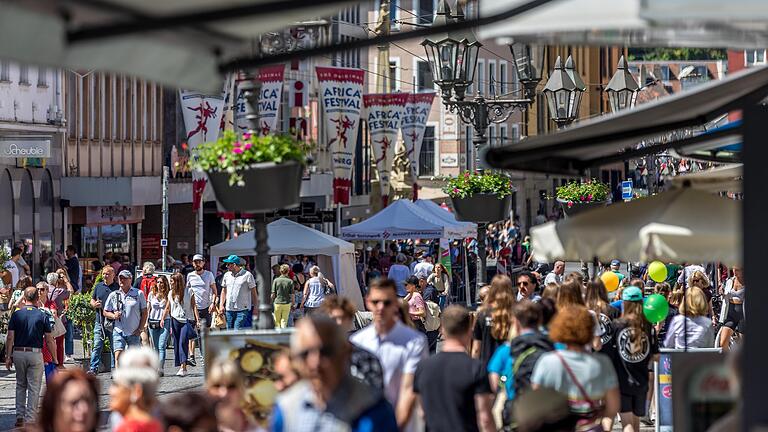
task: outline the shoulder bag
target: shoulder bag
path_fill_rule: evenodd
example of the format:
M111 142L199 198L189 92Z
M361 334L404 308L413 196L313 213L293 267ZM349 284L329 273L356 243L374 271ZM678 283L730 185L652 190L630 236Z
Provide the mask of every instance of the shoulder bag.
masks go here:
M105 317L102 310L103 321L102 326L105 333L111 334L114 330L115 320ZM120 293L116 291L113 291L116 297L117 307L117 311L122 311L122 302L120 297Z
M577 387L582 396L587 402L590 408L590 412L580 415L580 420L578 421L576 431L581 432L603 432L602 421L602 417L603 407L593 401L589 396L584 388L578 380L570 367L560 353L556 351L554 352L560 360L574 385Z

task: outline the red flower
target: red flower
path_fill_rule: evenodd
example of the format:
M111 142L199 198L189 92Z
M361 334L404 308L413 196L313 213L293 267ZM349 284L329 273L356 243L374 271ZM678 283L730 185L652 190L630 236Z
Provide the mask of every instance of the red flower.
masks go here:
M573 202L569 201L567 204L567 207L570 208L573 206Z

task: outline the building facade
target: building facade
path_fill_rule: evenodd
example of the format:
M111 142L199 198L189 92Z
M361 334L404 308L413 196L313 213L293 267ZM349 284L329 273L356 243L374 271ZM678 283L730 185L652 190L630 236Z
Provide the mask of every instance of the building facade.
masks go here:
M37 278L52 268L51 253L61 249L64 243L63 218L60 202L64 158L62 150L65 135L62 90L62 74L60 70L42 67L34 67L7 61L0 61L0 246L9 250L13 245L21 246L33 277Z

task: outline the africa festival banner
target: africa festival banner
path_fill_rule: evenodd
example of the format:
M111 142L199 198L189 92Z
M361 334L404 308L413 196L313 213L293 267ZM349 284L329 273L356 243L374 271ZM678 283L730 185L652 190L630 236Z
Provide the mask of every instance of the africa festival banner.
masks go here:
M258 121L260 133L265 136L277 130L277 122L280 109L284 78L285 65L278 65L259 68L258 78L261 83L261 90L258 101L258 111L259 117ZM235 107L235 122L238 134L245 132L251 127L246 119L245 99L237 86L238 95ZM238 84L244 82L242 79Z
M364 71L357 69L353 69L317 66L316 71L320 87L321 101L326 120L326 149L331 152L334 177L333 183L334 203L349 205L352 182L351 178L357 141L362 99L362 89L364 81Z
M405 107L404 114L401 120L401 127L403 143L406 153L406 157L410 160L411 174L414 184L416 183L418 162L427 121L430 113L431 107L435 93L417 93L415 94L408 94L408 98Z
M395 146L400 126L400 122L408 96L406 93L388 93L384 94L368 94L363 96L364 105L366 109L367 120L375 162L379 175L383 207L387 207L390 188L390 172L392 168Z

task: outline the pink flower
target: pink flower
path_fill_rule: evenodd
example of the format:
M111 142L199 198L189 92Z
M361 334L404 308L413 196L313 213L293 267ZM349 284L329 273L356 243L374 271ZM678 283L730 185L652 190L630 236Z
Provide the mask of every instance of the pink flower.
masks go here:
M249 140L251 138L251 134L247 132L245 132L242 137L245 140Z
M470 173L467 171L464 172L464 177L467 178L471 177L470 176Z
M454 188L453 191L453 193L458 193L459 191L459 189L458 188Z
M591 194L589 194L587 198L588 198L588 201L592 201L593 199L593 195Z
M252 144L251 143L247 143L244 145L244 149L247 150L249 150L252 146Z
M567 207L570 208L573 206L573 202L568 201L570 202L567 203Z
M234 147L241 147L241 145L242 145L240 141L237 141L234 143Z
M237 148L233 148L232 152L236 154L241 154L243 153L243 149L239 147L235 147Z
M580 199L582 201L586 201L586 197L585 196L581 196Z
M223 161L227 158L223 155L221 155L219 158L220 161Z

